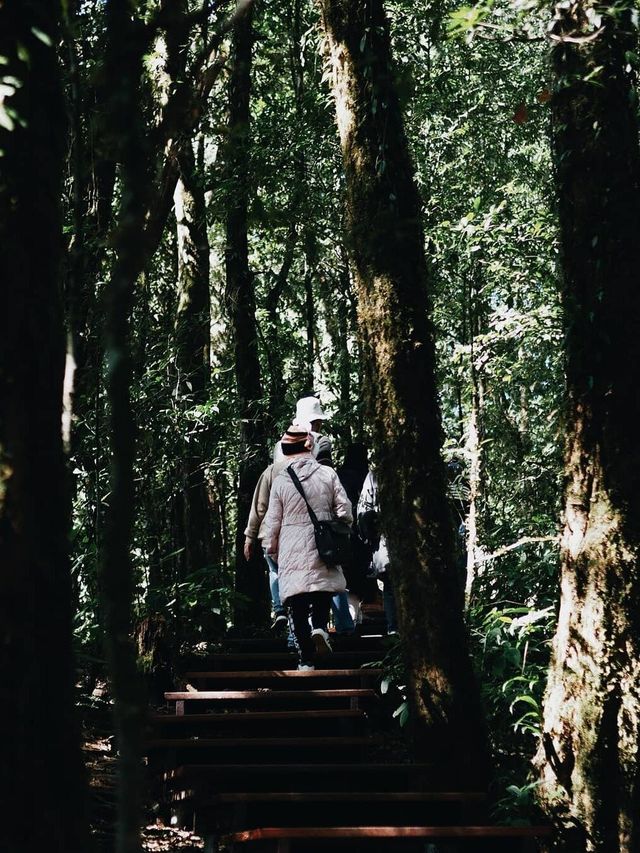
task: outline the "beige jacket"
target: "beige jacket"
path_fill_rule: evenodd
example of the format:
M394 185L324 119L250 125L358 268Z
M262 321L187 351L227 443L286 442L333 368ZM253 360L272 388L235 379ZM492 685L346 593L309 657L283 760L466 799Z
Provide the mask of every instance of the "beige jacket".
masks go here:
M277 563L280 595L283 602L293 595L315 591L338 592L346 589L346 582L340 567L329 568L320 558L315 543L314 530L306 505L286 470L282 470L274 479L264 526L263 545L267 554L273 556ZM295 456L292 465L300 480L308 500L320 520L338 518L350 524L352 520L352 509L351 504L334 470L320 464L309 454Z
M254 491L248 521L244 534L246 539L253 541L264 539L264 520L268 509L270 493L274 478L290 463L288 459L284 457L269 465L261 474Z

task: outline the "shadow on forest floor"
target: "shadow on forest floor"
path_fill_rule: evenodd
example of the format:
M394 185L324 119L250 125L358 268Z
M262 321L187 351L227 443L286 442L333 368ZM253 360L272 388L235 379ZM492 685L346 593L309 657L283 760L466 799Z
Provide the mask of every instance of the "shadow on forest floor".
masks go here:
M92 694L82 696L81 701L83 756L89 779L89 816L91 836L93 841L93 853L111 853L114 848L116 809L116 782L117 762L113 746L112 708L103 682L98 682ZM196 853L204 848L204 841L194 833L154 823L155 817L149 808L143 816L142 850L151 853Z

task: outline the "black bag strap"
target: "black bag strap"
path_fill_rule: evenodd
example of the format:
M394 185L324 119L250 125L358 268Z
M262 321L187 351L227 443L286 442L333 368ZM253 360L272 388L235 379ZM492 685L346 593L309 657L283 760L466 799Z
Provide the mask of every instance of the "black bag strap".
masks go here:
M317 516L309 503L299 479L293 469L292 464L286 468L293 482L295 487L302 497L307 507L309 515L313 524L314 528L317 528L319 523Z

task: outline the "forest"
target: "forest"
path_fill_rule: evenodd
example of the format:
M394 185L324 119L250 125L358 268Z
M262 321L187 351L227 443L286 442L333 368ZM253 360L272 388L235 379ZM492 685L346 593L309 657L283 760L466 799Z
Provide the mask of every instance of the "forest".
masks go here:
M267 568L260 549L243 550L254 490L301 398L316 396L324 410L336 468L354 443L365 444L379 484L380 516L392 569L400 636L383 638L378 656L400 761L431 763L449 791L487 791L492 826L549 829L525 848L423 841L406 851L539 850L567 853L640 853L640 255L639 13L633 0L350 0L0 0L0 573L3 850L60 853L156 850L141 829L152 822L146 719L189 668L244 642L267 654L273 641ZM109 831L96 832L87 742L99 703L106 709L116 791ZM235 843L234 851L317 849ZM212 836L206 850L228 849Z

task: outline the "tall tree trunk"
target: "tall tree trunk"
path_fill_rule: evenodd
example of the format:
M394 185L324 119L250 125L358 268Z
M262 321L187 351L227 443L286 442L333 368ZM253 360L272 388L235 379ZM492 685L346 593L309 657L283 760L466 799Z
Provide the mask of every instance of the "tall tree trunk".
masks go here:
M244 598L237 600L236 621L252 624L263 624L268 616L268 593L262 554L256 548L250 561L246 562L243 555L244 531L248 518L251 500L259 476L267 463L266 447L267 440L259 361L253 276L249 267L248 252L249 148L251 72L253 40L253 14L251 10L233 27L232 67L229 92L229 124L226 155L228 180L225 262L226 274L226 299L233 332L236 378L240 416L240 458L236 542L236 591Z
M132 17L129 0L109 0L106 6L107 44L105 71L111 94L108 109L108 131L120 168L121 199L118 220L112 236L115 258L107 290L106 341L107 388L111 414L111 488L106 518L101 570L102 600L104 612L105 642L115 706L116 735L119 754L118 817L116 853L137 853L140 849L139 827L143 778L142 767L142 729L145 705L132 637L132 609L135 584L131 556L131 541L135 502L133 471L135 452L135 430L130 395L132 369L129 342L129 322L135 285L144 263L144 248L140 238L149 188L149 182L140 117L143 42L140 37L140 22Z
M2 729L4 733L0 778L4 809L11 817L2 830L2 847L10 853L44 849L57 853L81 853L88 849L84 778L81 759L79 729L74 710L70 565L68 549L70 506L61 432L65 346L60 281L62 167L66 145L64 121L65 111L55 47L60 37L60 5L46 0L8 0L0 6L0 55L3 59L4 98L0 105L0 330L0 570L3 576L0 603L0 665L3 674ZM36 785L39 796L30 796Z
M381 507L387 534L409 672L409 690L417 753L429 755L458 785L484 784L487 776L487 742L478 691L469 655L463 615L463 591L455 569L453 526L446 498L445 472L440 452L442 434L435 382L435 349L429 316L428 283L420 205L392 73L388 24L381 1L319 0L332 68L332 83L347 182L347 224L359 302L359 315L368 375L368 406L377 454Z
M179 155L180 165L180 177L174 195L177 230L178 272L178 300L176 316L176 365L178 373L178 392L180 405L187 408L206 402L209 380L210 317L209 252L204 194L201 175L197 172L191 140L185 140ZM184 561L185 573L190 574L212 563L214 559L214 532L205 477L206 456L204 438L196 420L187 417L185 427L188 433L183 447L182 472L185 543Z
M638 142L637 96L627 52L636 50L637 34L630 5L594 22L592 3L577 2L568 7L558 5L552 35L556 90L553 101L553 136L561 232L563 287L566 326L567 414L564 523L561 559L561 604L545 701L542 745L537 758L543 785L538 789L544 805L561 826L560 848L573 853L640 851L640 781L638 766L640 743L640 446L637 432L640 421L639 369L640 353L640 158Z

